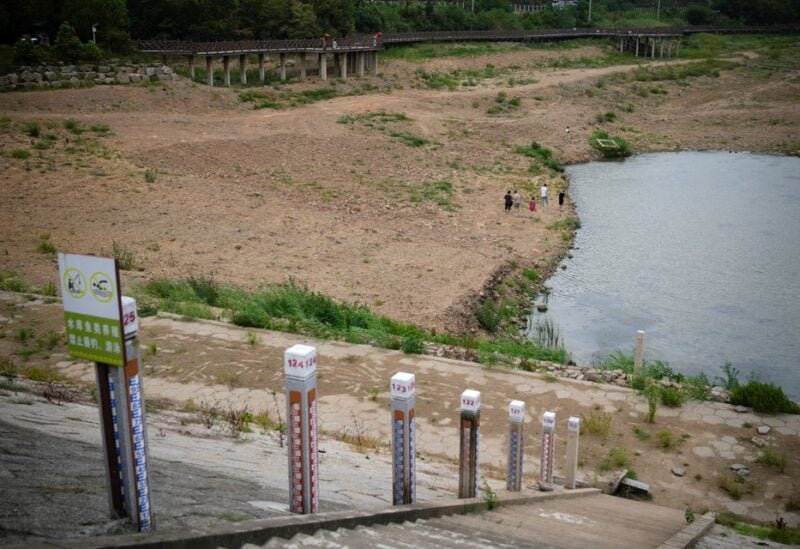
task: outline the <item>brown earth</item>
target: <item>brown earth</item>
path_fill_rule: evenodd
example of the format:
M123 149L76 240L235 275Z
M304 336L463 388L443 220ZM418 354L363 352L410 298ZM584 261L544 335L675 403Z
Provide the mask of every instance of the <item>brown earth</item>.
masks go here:
M529 50L469 58L439 58L424 64L382 60L380 76L288 85L282 92L332 88L351 95L284 110L253 110L253 103L237 101L237 90L210 88L183 80L166 84L0 94L3 123L0 132L0 269L17 271L35 285L57 280L53 255L36 252L37 238L46 232L60 251L107 253L115 240L135 255L138 271L124 274L124 281L203 274L251 288L293 278L336 298L364 303L382 314L431 327L464 330L468 305L495 271L511 260L545 269L568 247L560 232L546 227L571 212L549 205L532 221L526 210L505 216L501 199L507 189L519 189L527 198L548 180L554 194L567 183L554 172L529 173L530 159L514 152L516 146L540 142L565 164L594 158L586 139L597 126L630 141L636 151L725 148L760 151L791 151L797 148L798 80L794 72L776 73L766 80L750 69L725 70L720 76L647 84L666 93L637 93L636 83L596 83L599 77L633 68L555 69L544 66L555 57L597 56L599 49L587 46L566 52ZM499 74L454 91L426 90L417 71L482 70L491 62ZM52 147L37 149L22 125L39 120L43 135L54 135ZM62 127L68 117L88 126L108 124L110 135L87 131L79 138ZM405 114L411 120L380 124L373 118L339 119L382 111ZM488 115L500 91L522 100L519 107ZM423 137L429 142L419 148L406 145L390 132ZM596 114L614 110L618 121L596 126ZM29 160L11 158L13 148L30 150ZM452 183L452 196L431 185L443 181ZM157 172L154 182L145 181L145 171Z

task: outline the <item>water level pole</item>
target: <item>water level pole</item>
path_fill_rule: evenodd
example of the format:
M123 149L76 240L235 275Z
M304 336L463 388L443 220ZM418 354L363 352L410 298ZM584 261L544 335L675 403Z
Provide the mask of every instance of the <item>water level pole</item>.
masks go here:
M142 373L140 369L141 355L138 333L138 318L136 302L133 298L122 296L122 309L125 352L125 366L119 367L100 363L96 364L98 383L100 388L102 409L101 416L110 416L113 431L112 448L106 447L106 453L113 451L115 455L112 483L112 501L116 514L130 519L140 532L149 532L155 530L149 479L148 443ZM121 502L121 510L117 510Z
M393 467L393 505L415 504L415 374L400 372L391 377L390 387L392 411L392 445Z
M555 447L555 426L556 416L554 412L547 411L543 413L542 422L542 426L543 430L541 452L540 469L540 479L538 483L540 491L551 491L554 489L553 480L553 471L555 455L554 451Z
M565 488L573 490L576 486L579 449L580 417L569 417L567 425L567 439L566 460L565 483Z
M638 330L636 333L636 343L634 359L634 375L638 377L642 374L642 369L644 348L645 332L642 330Z
M319 509L319 489L316 392L317 380L316 376L317 360L316 349L311 346L296 344L284 352L284 362L289 449L288 453L290 508L291 512L299 514L317 513Z
M477 496L478 481L480 402L480 391L466 390L461 394L460 407L460 445L459 468L459 498L473 498Z
M508 491L521 491L521 486L524 449L523 430L525 414L525 403L517 400L512 400L509 406L509 426L510 430L509 441L508 464L506 487Z

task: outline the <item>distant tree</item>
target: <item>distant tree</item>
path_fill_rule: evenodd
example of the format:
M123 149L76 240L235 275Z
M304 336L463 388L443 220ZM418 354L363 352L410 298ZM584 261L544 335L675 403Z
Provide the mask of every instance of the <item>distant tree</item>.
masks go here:
M129 24L128 8L125 0L63 0L61 15L62 21L69 21L74 27L79 37L86 41L92 38L92 26L97 23L98 37L99 41L102 41L104 33L115 31L127 31Z
M374 3L361 1L356 4L355 19L354 23L356 32L369 34L379 31L386 30L386 22L381 12Z
M692 25L707 25L711 23L713 16L711 9L705 5L693 5L686 8L685 17L688 23Z
M53 48L56 55L60 60L71 62L76 62L81 60L83 55L83 45L75 30L69 22L64 21L60 26L55 40Z
M291 15L282 33L286 38L310 38L320 35L316 15L312 6L297 0L292 0L290 10Z
M334 36L345 36L354 32L355 26L355 4L350 0L312 0L310 3L315 13L319 27L322 32L326 32Z
M41 63L44 58L45 54L42 48L28 35L24 35L14 44L13 57L14 64L19 65L32 65Z

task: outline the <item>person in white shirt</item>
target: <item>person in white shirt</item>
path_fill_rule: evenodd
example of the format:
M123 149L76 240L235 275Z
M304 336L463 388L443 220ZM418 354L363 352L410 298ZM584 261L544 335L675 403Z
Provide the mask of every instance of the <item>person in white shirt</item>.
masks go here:
M541 188L540 191L540 204L545 206L548 205L548 190L547 183L544 183Z

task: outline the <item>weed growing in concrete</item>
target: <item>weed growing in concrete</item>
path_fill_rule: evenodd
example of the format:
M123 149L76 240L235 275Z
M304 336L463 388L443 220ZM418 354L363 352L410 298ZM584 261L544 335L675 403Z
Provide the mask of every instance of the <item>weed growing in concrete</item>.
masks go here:
M238 439L246 427L248 418L251 415L247 406L240 408L230 405L224 413L224 417L229 435L234 439Z
M248 330L245 335L245 338L248 344L253 347L260 342L260 337L255 331Z
M208 429L212 428L220 413L218 403L210 403L205 400L201 400L198 409L200 415L201 423Z
M62 374L50 366L32 366L23 370L22 374L29 379L33 381L48 383L55 382L53 383L63 382L64 378Z
M719 476L719 486L731 496L735 500L741 499L743 493L747 493L748 489L742 478L738 476L733 476L725 473Z
M74 396L70 390L62 383L51 381L49 381L42 392L42 396L50 403L60 406L67 402L71 402L74 400Z
M687 524L692 524L695 520L695 514L691 507L687 507L684 514L685 520Z
M767 465L775 468L779 473L784 473L787 463L787 458L785 453L778 453L774 447L768 446L755 458L756 463Z
M597 410L592 410L588 416L581 414L581 423L580 428L582 435L587 433L601 438L605 440L608 437L613 420L612 416L608 413Z
M622 469L630 465L630 459L625 449L621 447L615 447L610 450L608 455L600 464L599 468L602 473L614 469Z
M499 498L496 492L491 487L485 477L482 477L482 485L481 489L482 491L484 500L486 504L487 510L491 511L499 506Z
M664 449L670 449L676 446L677 442L672 432L668 430L662 430L657 432L657 436L660 447Z

